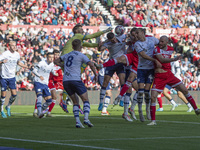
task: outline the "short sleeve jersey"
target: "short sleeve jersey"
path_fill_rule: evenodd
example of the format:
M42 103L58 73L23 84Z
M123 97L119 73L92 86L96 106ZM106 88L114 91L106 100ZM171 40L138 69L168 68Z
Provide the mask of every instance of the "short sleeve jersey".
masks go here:
M154 55L156 56L157 55L162 55L164 59L165 58L171 58L171 56L174 51L173 47L167 46L167 50L160 49L159 47L156 47L154 51ZM169 63L162 63L155 57L162 65L162 69L166 71L171 71L171 64Z
M113 43L109 41L103 44L103 47L104 45L107 49L108 47L109 53L109 58L112 59L119 57L124 54L125 50L125 44L126 46L125 40L125 36L117 36L118 43Z
M142 42L143 41L137 41L134 46L135 49L137 53L139 53L143 51L146 52L144 53L150 57L153 57L154 53L155 45L156 45L160 42L159 41L157 38L153 37L146 37L146 41ZM143 58L139 55L138 54L139 60L138 65L138 69L154 69L154 63L151 61Z
M1 77L6 79L13 78L15 77L16 67L18 62L20 58L20 57L19 53L15 51L16 52L12 53L8 50L4 52L0 55L0 61L7 59L8 61L6 63L2 63L0 66L0 73Z
M42 60L44 61L40 61L36 66L36 67L38 74L44 78L44 80L41 80L40 77L36 76L34 77L34 81L37 82L48 85L49 80L50 72L53 72L54 63L52 63L48 64L46 60Z
M68 81L72 80L81 81L81 66L84 62L86 65L89 61L90 62L89 58L85 55L78 51L73 51L60 57L63 62L64 60L64 70L63 81Z

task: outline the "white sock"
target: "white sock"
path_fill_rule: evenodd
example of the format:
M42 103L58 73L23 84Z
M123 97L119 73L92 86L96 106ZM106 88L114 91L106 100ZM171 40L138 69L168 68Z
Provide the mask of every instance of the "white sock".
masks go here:
M130 100L131 93L126 93L124 100L124 115L128 115L129 102Z
M9 109L10 107L16 99L17 95L11 95L10 100L9 98L9 102L7 106Z
M185 104L189 107L187 108L191 108L192 107L190 103Z
M131 105L131 109L134 110L136 105L138 102L137 103L137 98L138 92L136 92L133 97L132 104Z
M38 114L40 115L42 111L42 98L43 100L42 96L38 96L37 99L37 104L36 102L37 106Z
M172 105L176 105L176 103L172 98L170 101Z
M84 120L88 120L89 115L90 111L90 105L89 101L84 101L83 109L84 113Z
M37 113L37 109L34 109L34 113Z
M106 96L105 98L103 107L102 112L106 112L107 110L107 108L110 102L110 96Z
M79 105L74 105L73 108L73 112L76 122L76 123L80 123L79 114Z
M5 97L1 97L0 101L1 100L0 104L1 102L1 111L3 111L3 107L5 102Z

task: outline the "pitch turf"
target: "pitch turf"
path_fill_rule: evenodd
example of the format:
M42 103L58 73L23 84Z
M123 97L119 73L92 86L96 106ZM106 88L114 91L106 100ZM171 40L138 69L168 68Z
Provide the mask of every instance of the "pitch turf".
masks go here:
M124 108L117 106L113 109L107 109L112 114L109 116L101 116L97 109L97 105L92 105L91 110L90 119L94 126L93 128L77 129L75 127L75 121L72 112L72 106L69 106L70 113L67 114L63 112L59 106L56 105L52 113L55 117L39 119L32 116L33 106L12 106L11 110L12 112L12 116L6 119L0 118L0 146L23 148L38 150L59 150L66 149L64 150L103 149L121 149L148 150L150 149L175 150L179 149L184 150L192 150L200 148L200 117L196 116L193 112L187 114L187 108L184 104L180 106L173 111L169 111L171 106L165 104L163 112L157 112L157 126L149 126L145 125L150 121L140 122L141 121L128 122L120 118ZM81 114L81 119L83 122L83 118Z

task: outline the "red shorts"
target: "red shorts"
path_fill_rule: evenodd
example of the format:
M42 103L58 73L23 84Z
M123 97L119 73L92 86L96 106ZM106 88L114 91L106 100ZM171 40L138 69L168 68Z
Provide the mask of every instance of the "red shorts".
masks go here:
M171 86L172 87L176 87L176 86L181 84L182 82L181 80L174 76L174 74L170 71L163 73L155 73L154 78L154 80L153 85L151 90L156 90L154 91L162 92L164 88L166 85L166 84Z
M59 89L63 90L64 89L63 84L63 82L56 82L54 83L57 91Z
M131 53L124 55L126 59L126 62L127 66L133 65L132 66L131 71L135 73L136 75L137 73L138 59L137 52L136 55L133 51L133 53Z
M53 82L49 82L48 86L51 92L51 90L56 90L56 88Z

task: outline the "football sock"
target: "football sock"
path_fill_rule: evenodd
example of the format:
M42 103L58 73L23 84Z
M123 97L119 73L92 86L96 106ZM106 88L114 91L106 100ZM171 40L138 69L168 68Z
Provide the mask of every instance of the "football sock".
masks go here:
M103 102L106 92L106 87L102 87L100 91L100 103L104 103Z
M84 115L84 120L88 120L89 115L90 111L90 105L89 101L84 101L83 107Z
M162 103L162 99L160 94L157 98L158 104L159 104L159 108L163 108Z
M130 87L132 86L132 82L127 80L125 84L123 86L120 92L120 95L123 96L129 88Z
M185 96L190 104L191 104L194 110L197 110L198 108L196 105L196 103L193 98L190 94L190 93L186 94Z
M110 102L110 96L106 96L105 99L103 106L102 112L106 112L107 110L107 108Z
M49 108L48 112L50 113L54 107L56 102L56 100L52 100L52 102L49 106Z
M36 105L37 103L38 114L40 115L42 111L42 98L43 100L42 96L38 96L37 98L37 102Z
M155 121L155 117L156 109L156 103L152 103L150 107L151 119L153 121Z
M80 121L79 116L79 106L77 105L73 105L73 113L77 123L81 122Z
M3 107L5 102L5 97L1 96L1 102L0 100L1 107L1 111L3 111Z
M129 102L130 100L131 93L127 93L125 94L124 103L124 115L128 115Z
M9 98L9 102L7 106L9 109L10 107L16 99L17 95L11 95L10 100Z

